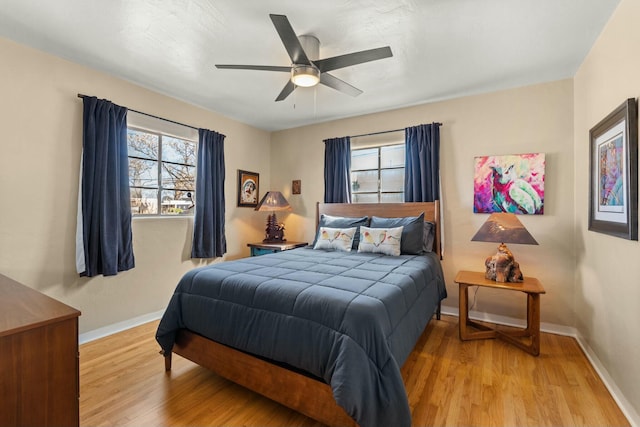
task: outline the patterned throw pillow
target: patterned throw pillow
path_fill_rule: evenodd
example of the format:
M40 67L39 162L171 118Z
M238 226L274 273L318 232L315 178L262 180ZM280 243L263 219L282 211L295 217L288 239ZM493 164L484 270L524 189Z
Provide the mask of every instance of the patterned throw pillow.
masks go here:
M400 255L401 241L403 226L392 228L370 228L362 226L361 225L360 230L361 237L358 249L358 252L364 252L379 253L396 256Z
M313 245L317 242L320 232L320 227L341 228L357 227L352 246L353 249L357 249L359 241L359 233L358 229L360 225L369 226L369 216L355 217L345 217L333 216L321 214Z
M419 254L423 252L423 234L424 212L418 216L411 217L387 218L372 216L369 227L374 228L390 228L403 226L401 249L401 254Z
M357 227L346 228L342 229L338 228L320 227L317 240L314 246L314 249L335 249L347 252L351 251L353 241L357 228Z

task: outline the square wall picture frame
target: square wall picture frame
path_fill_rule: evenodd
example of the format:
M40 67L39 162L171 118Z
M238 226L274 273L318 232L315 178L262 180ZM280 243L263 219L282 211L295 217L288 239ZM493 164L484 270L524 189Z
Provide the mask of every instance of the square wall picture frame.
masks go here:
M545 153L528 153L523 154L484 156L475 157L474 192L474 213L483 213L506 212L518 214L544 214L544 206Z

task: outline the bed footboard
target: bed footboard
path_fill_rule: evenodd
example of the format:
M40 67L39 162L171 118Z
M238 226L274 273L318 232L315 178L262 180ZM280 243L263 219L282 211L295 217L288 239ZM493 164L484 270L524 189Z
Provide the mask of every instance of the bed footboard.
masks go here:
M206 368L225 378L318 421L330 426L348 426L357 427L356 422L335 402L330 386L322 382L210 340L182 328L177 335L173 352ZM171 354L164 355L166 371L171 370Z

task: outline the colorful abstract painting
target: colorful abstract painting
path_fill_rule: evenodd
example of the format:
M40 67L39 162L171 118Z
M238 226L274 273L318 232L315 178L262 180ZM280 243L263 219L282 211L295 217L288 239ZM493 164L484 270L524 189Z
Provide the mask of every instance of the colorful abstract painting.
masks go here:
M508 212L519 214L544 214L545 153L533 153L525 154L494 156L475 157L474 195L474 213Z

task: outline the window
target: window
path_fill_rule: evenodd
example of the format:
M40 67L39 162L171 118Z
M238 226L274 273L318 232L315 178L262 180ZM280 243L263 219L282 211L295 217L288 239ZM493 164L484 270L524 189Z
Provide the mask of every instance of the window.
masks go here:
M405 155L405 144L397 144L351 149L351 179L352 203L388 203L404 201L404 177Z
M129 126L127 132L129 164L129 179L132 215L192 215L195 198L196 156L197 141L172 136L159 132L142 129Z

